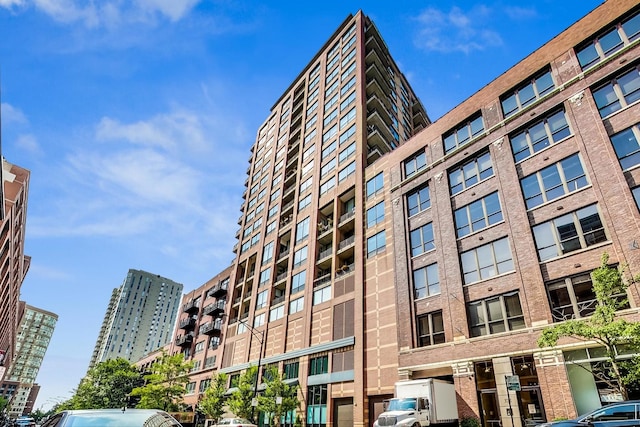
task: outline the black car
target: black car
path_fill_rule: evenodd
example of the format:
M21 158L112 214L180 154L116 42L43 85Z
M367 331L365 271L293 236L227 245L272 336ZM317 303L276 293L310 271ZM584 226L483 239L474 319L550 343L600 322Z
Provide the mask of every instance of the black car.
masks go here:
M45 421L41 427L183 427L175 418L163 411L152 409L130 409L106 409L84 410L73 410L63 411L52 416Z
M548 423L539 424L538 427L574 427L578 426L599 427L615 427L640 426L640 400L624 401L610 404L597 409L572 420L565 420Z

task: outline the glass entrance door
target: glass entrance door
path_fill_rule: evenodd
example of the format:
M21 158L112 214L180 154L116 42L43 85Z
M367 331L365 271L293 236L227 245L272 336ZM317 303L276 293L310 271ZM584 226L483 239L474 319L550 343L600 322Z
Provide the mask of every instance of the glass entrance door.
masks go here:
M539 387L523 387L521 391L518 394L518 401L520 413L522 420L522 425L525 427L529 427L546 421Z
M482 411L482 419L483 427L501 427L499 404L498 403L497 392L494 390L483 390L479 392Z

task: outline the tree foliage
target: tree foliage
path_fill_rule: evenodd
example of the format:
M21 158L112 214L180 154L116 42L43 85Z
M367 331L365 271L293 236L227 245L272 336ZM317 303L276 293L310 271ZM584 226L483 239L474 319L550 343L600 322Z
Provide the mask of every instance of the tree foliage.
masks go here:
M258 372L258 368L255 366L251 366L244 371L240 376L237 386L227 401L227 403L229 410L239 417L250 419L254 422L253 416L258 414L254 414L254 409L252 405L252 400L255 394L254 389Z
M227 376L225 373L217 373L212 377L210 386L205 390L203 398L201 399L198 408L204 413L208 419L213 419L217 423L224 413L225 395L226 390Z
M264 392L258 398L258 407L260 411L270 415L269 425L274 425L279 427L283 418L286 414L299 408L299 403L297 391L298 385L289 385L284 380L284 374L281 374L275 366L268 368L263 378L266 387Z
M116 408L125 406L130 392L143 383L142 376L136 367L124 358L118 358L101 362L94 366L81 381L73 396L68 400L56 406L56 410L73 409L93 409Z
M178 411L183 400L183 397L186 392L186 386L189 382L189 373L193 366L193 362L184 362L184 354L169 355L163 350L161 356L150 366L150 373L144 376L146 384L132 390L131 395L140 397L140 400L136 407L140 408L161 409L167 411Z
M627 299L619 296L624 296L627 286L622 268L615 268L608 265L608 253L602 255L601 266L592 273L593 290L595 294L597 303L594 313L588 319L573 319L545 328L538 340L538 347L554 347L562 337L571 337L579 340L595 342L604 347L609 369L601 374L594 373L611 388L619 391L624 399L628 399L628 387L640 381L640 357L636 356L631 359L621 359L616 349L620 350L624 349L626 353L636 354L640 352L640 322L630 322L623 318L616 318L616 312L628 304Z

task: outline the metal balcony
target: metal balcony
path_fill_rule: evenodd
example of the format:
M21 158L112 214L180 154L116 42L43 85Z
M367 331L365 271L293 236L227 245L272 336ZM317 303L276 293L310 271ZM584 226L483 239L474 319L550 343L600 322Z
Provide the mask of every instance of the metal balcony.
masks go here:
M193 336L188 334L183 336L178 336L176 340L176 345L182 347L191 345L193 341Z
M196 320L195 318L189 317L187 318L181 319L179 323L179 329L189 330L191 329L195 326Z
M193 300L183 305L183 312L190 313L197 313L199 308L199 300Z

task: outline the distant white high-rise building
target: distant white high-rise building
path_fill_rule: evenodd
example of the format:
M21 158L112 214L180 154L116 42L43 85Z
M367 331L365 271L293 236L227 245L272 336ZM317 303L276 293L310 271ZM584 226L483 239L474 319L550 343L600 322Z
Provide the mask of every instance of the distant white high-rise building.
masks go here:
M182 297L183 285L166 278L140 270L130 269L124 282L121 286L113 291L95 347L90 363L89 369L99 362L120 357L135 362L146 354L170 342L172 335L177 313Z

